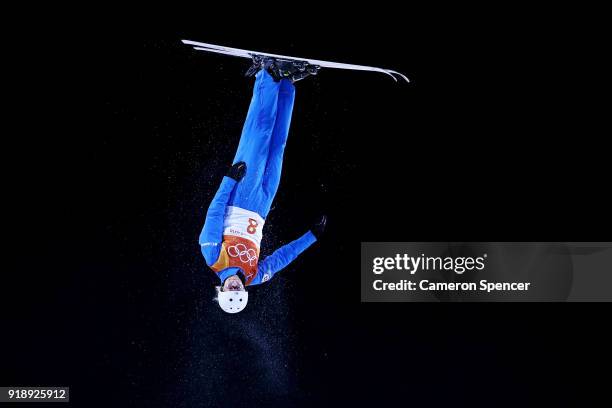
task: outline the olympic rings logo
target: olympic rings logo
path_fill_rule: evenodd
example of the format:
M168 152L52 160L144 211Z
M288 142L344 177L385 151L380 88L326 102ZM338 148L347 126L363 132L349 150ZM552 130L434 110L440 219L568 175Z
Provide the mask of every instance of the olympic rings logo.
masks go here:
M235 245L231 246L227 248L227 252L230 256L235 258L238 257L242 263L248 263L251 267L257 259L257 255L254 249L248 249L245 244L238 243Z

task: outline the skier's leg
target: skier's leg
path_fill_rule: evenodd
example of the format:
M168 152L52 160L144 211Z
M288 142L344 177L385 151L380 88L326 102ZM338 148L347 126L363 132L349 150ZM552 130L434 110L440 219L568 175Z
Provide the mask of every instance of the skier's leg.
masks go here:
M276 82L265 70L261 70L256 76L253 94L237 151L233 163L244 161L247 165L246 175L236 187L230 197L229 204L253 211L257 211L260 206L261 187L269 151L270 144L277 113L278 94L280 89L280 83Z
M282 168L283 156L288 136L294 103L295 95L295 87L291 81L284 78L281 82L277 107L277 114L272 134L268 155L267 164L264 172L262 188L266 197L262 210L264 218L268 214L271 205L278 188L280 181Z

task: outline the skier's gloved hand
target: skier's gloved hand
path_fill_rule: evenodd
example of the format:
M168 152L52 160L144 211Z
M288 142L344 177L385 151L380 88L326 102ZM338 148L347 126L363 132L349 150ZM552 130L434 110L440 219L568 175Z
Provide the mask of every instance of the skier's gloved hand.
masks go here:
M319 219L311 229L311 231L315 236L318 240L321 237L326 227L327 219L326 215L322 215Z
M238 182L243 178L246 173L247 169L246 163L244 162L239 162L232 165L227 174L227 176L233 179L237 182Z

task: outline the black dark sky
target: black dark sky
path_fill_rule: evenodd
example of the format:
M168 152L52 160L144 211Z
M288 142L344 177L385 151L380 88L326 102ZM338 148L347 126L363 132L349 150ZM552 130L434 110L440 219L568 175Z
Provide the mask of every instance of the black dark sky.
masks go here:
M572 19L563 25L543 16L517 20L462 18L449 12L335 20L320 18L316 27L259 17L226 25L211 17L178 31L120 30L109 21L88 31L87 39L75 40L73 30L57 23L45 30L37 48L19 49L14 75L7 77L11 90L10 131L5 131L5 216L10 246L6 246L3 284L1 385L69 385L74 406L354 406L363 402L401 406L589 406L600 394L604 379L594 374L596 367L609 369L611 340L605 326L610 308L595 304L360 304L358 261L361 241L573 241L609 239L609 150L601 143L604 106L596 100L601 85L596 47L574 36L596 37L597 26L580 32ZM249 63L240 59L195 53L178 41L182 38L293 55L382 66L399 70L413 79L411 85L396 84L383 75L326 70L297 84L296 104L279 193L266 224L264 254L304 232L319 213L329 214L326 237L268 284L253 289L249 307L238 316L223 316L213 302L215 278L206 268L196 243L206 208L235 152L253 81L242 76Z

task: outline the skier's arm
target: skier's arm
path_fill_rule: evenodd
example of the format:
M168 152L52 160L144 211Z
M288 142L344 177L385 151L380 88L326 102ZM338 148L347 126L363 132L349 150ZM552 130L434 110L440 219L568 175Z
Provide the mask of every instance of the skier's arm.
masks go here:
M317 239L311 230L304 234L304 235L288 244L285 245L278 249L272 254L259 263L257 276L251 283L251 285L261 283L268 280L298 257L299 255L317 240Z
M223 226L226 207L231 193L237 182L232 178L225 176L207 211L205 223L199 237L199 242L203 256L206 260L207 265L211 265L216 262L220 251L220 244L223 239Z
M202 253L206 261L209 266L213 265L217 260L219 256L221 243L223 239L223 228L225 212L230 196L236 184L243 178L247 170L246 162L239 162L232 165L220 186L209 207L204 226L200 234L199 241Z

